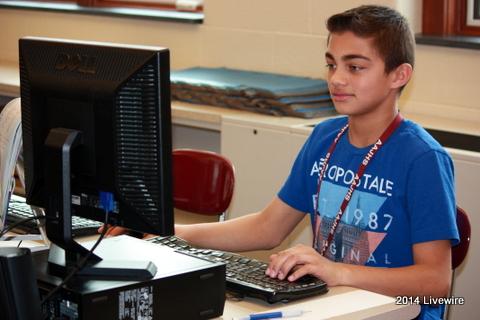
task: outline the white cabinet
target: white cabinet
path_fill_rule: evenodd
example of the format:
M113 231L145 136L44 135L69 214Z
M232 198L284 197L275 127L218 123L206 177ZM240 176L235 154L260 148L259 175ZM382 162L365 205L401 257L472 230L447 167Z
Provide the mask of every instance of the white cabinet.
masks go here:
M220 132L214 130L202 128L188 126L177 124L172 124L172 145L173 149L184 148L190 148L206 150L215 152L220 153Z
M448 320L462 320L477 319L479 314L480 298L477 291L480 287L480 278L478 275L478 270L480 263L480 227L480 194L478 185L480 181L480 153L452 149L448 149L454 161L455 169L456 190L457 204L465 210L469 216L472 229L472 233L470 246L468 254L463 264L457 268L453 282L453 295L457 297L465 297L465 305L453 306L450 308Z

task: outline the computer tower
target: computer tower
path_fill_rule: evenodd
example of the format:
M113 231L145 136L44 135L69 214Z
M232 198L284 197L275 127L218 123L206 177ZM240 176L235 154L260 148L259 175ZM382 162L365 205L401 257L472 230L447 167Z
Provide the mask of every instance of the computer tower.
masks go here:
M43 306L43 312L51 319L62 316L68 319L88 320L95 319L129 320L138 319L146 320L169 319L209 319L222 315L225 301L225 265L221 263L213 263L176 252L170 248L126 236L105 239L96 250L97 254L105 258L112 259L126 258L133 259L150 259L157 265L157 273L153 279L144 281L104 280L81 277L76 277L50 299L49 303ZM43 296L61 282L61 278L53 276L48 272L47 251L33 253L33 256L37 271L37 280L40 290Z
M39 294L35 279L35 275L30 250L26 248L6 247L0 249L0 305L1 319L8 320L37 320L41 319Z

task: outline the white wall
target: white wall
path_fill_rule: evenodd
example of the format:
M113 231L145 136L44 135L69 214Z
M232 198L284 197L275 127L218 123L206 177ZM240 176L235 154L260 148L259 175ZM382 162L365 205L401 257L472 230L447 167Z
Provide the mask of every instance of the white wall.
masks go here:
M410 20L414 30L419 31L421 23L421 1L411 0L378 0L374 1L344 0L329 1L309 0L205 0L205 22L201 25L194 25L146 20L19 10L0 10L0 61L18 61L18 38L28 35L44 36L166 46L172 49L172 68L181 68L198 65L207 66L224 66L249 70L267 71L314 77L324 77L324 55L326 35L325 19L332 14L360 4L373 3L391 6L403 12ZM416 73L412 83L405 92L402 99L402 109L411 113L431 114L455 119L480 122L480 106L478 102L477 77L480 73L480 51L418 45Z

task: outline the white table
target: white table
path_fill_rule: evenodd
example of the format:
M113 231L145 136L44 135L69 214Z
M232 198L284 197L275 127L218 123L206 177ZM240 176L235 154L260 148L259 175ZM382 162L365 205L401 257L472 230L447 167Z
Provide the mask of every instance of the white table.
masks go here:
M356 320L361 319L411 319L418 315L420 311L420 305L396 305L394 298L359 289L348 287L332 287L327 294L282 304L269 305L256 299L247 299L240 301L235 301L227 299L223 316L217 319L227 320L248 315L252 313L257 313L288 310L297 310L310 311L303 315L290 319L294 320L348 319Z

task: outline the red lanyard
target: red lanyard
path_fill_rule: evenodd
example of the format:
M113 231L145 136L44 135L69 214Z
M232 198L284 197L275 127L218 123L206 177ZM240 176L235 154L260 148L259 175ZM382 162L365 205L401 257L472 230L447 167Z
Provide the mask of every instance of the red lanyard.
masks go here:
M333 239L337 227L342 217L344 212L350 201L353 193L358 185L364 173L366 168L370 161L401 123L403 118L398 112L395 118L385 130L377 141L365 156L359 167L338 211L329 232L327 240L323 242L323 244L320 253L323 257L326 251ZM324 161L320 170L317 191L317 197L314 209L314 218L313 225L314 239L313 246L318 251L317 241L318 243L319 228L316 227L317 221L317 213L319 204L320 192L321 186L329 160L339 141L348 128L348 122L338 133L328 150Z

